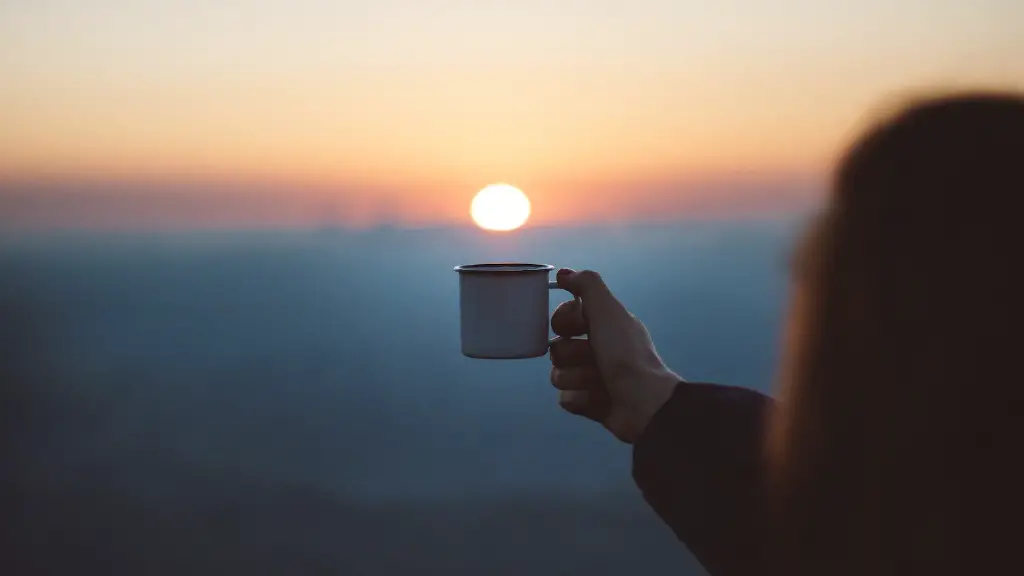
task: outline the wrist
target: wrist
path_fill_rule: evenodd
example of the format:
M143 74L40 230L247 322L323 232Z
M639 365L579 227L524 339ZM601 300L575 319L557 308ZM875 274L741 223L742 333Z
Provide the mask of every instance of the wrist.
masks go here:
M630 442L635 442L643 433L649 423L662 407L672 396L676 388L684 380L670 370L665 368L645 375L638 379L635 389L637 393L634 399L634 405L631 407Z

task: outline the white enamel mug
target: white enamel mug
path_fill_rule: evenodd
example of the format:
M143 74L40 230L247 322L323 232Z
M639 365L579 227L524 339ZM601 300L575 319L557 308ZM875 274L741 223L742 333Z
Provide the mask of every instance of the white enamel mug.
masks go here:
M549 341L549 290L558 287L555 281L549 281L549 273L554 267L550 265L522 263L490 263L456 266L459 275L461 347L463 356L480 359L523 359L547 355Z

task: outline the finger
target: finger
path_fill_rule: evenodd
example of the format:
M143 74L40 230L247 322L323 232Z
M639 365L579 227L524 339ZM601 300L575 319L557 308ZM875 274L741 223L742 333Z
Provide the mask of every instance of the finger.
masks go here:
M559 406L565 410L573 414L582 415L586 412L587 407L589 403L589 395L588 391L582 390L570 390L560 392L559 397Z
M611 292L600 275L596 272L589 270L585 270L577 272L567 268L559 269L556 279L558 286L568 291L583 301L582 316L588 327L592 327L594 318L603 324L629 318L629 313Z
M568 338L585 335L589 329L583 315L582 303L577 299L560 303L552 315L551 322L552 331L556 334Z
M599 390L572 390L570 391L562 391L559 396L559 405L565 410L575 415L582 416L597 422L603 422L610 410L610 400L606 393Z
M594 355L589 340L585 339L577 339L555 338L550 345L550 359L553 366L561 368L566 368L590 364L592 366L595 362Z
M550 379L553 386L561 390L598 390L603 389L603 385L600 374L595 365L586 365L570 368L564 368L552 367L550 374Z
M608 289L600 275L596 272L589 270L578 271L568 268L560 268L556 275L556 281L559 287L568 291L578 298L599 297L602 292L608 292Z

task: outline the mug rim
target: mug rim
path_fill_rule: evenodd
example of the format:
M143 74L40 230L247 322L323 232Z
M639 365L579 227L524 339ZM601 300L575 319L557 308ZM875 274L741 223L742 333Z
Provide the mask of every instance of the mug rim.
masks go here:
M456 266L454 270L460 273L487 274L497 274L501 275L512 274L535 273L542 272L547 273L554 269L554 266L546 264L511 262L495 262L493 263L488 263L468 264Z

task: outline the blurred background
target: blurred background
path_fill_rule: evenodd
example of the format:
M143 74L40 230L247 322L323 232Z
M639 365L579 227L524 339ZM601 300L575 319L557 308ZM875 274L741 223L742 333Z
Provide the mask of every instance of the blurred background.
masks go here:
M703 574L697 564L643 503L630 479L630 448L558 409L545 359L508 362L471 361L459 354L456 264L497 260L532 261L599 270L630 309L647 324L664 358L683 377L771 390L788 281L787 256L807 220L826 198L829 168L858 131L880 114L932 89L1024 87L1024 6L1012 0L805 1L529 0L226 1L0 1L0 379L2 395L5 574L286 574ZM482 230L470 219L470 201L494 181L514 184L531 199L531 216L521 229L501 233Z

